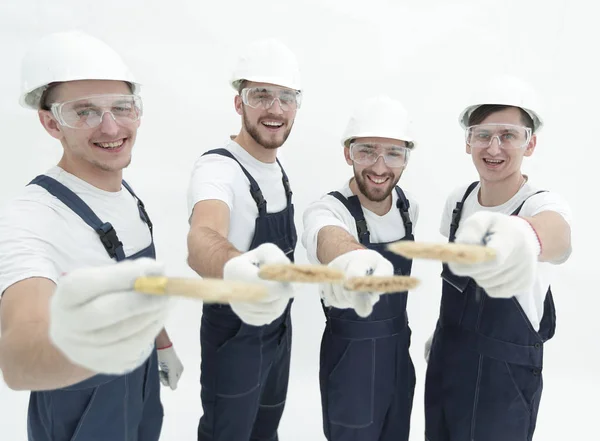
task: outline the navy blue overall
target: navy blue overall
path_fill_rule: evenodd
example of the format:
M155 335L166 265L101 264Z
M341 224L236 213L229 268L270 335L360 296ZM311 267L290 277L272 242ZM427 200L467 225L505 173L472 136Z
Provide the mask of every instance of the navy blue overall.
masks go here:
M443 282L441 307L427 368L425 394L426 437L430 441L530 441L533 435L542 391L543 344L554 335L556 319L551 289L547 292L544 304L544 312L539 331L535 331L516 298L502 299L489 297L471 278L456 276L445 263L442 274ZM459 224L464 202L476 186L474 181L453 211L449 240L453 243ZM518 215L523 203L511 214Z
M135 370L125 375L97 375L81 382L64 388L49 391L31 392L28 416L28 441L158 441L162 427L163 409L160 399L160 388L156 348L147 361ZM83 200L64 185L48 176L40 175L30 182L44 188L61 201L97 232L108 254L117 261L146 257L155 258L155 251L153 242L146 248L131 256L124 256L123 247L110 223L101 221ZM141 201L124 180L123 185L137 201L141 219L147 224L152 235L152 224Z
M201 396L203 411L198 428L198 441L278 441L277 431L283 412L287 394L290 364L292 329L290 313L292 299L285 312L272 323L262 326L253 326L243 323L228 305L204 304L200 330L201 352ZM278 213L267 213L267 204L257 182L230 152L224 149L215 149L205 153L225 156L237 161L250 183L250 192L258 208L254 234L249 251L265 243L275 243L293 262L297 236L294 221L294 211L291 191L287 176L282 167L283 183L287 199L287 207Z
M323 414L324 433L329 441L408 441L415 382L415 371L409 352L411 334L406 309L408 292L382 295L367 318L359 317L353 309L341 309L323 306L327 319L321 345L320 364L320 383ZM393 264L396 275L411 275L412 261L386 250L387 243L370 243L370 235L361 205L357 195L346 198L337 191L330 194L343 203L356 222L359 242L367 248L378 252ZM397 206L402 217L406 234L401 240L414 240L409 212L409 203L401 189L396 187L398 198Z

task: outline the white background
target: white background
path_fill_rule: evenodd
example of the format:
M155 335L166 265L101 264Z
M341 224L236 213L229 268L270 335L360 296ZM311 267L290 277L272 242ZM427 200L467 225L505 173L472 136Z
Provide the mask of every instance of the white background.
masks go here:
M470 159L466 154L457 119L472 86L488 75L502 72L520 75L537 86L546 106L540 110L546 122L533 157L525 160L524 169L533 184L561 193L570 203L575 216L572 259L557 269L553 286L558 316L557 335L546 348L545 384L535 440L597 439L600 386L599 325L600 291L592 272L600 244L597 236L598 172L598 104L600 100L597 7L593 1L544 0L462 1L323 0L149 1L1 0L0 9L0 130L2 137L0 163L0 204L20 190L28 181L58 161L62 148L42 130L35 113L18 107L20 60L27 46L47 32L79 28L100 37L119 50L144 84L145 114L134 152L134 162L124 175L144 201L155 224L158 257L167 262L170 275L193 275L186 264L186 193L192 162L203 152L219 145L239 130L240 121L233 107L233 93L227 83L240 44L258 37L277 36L297 54L303 73L306 95L292 134L279 153L294 188L297 226L302 231L301 216L308 203L336 187L351 174L338 141L355 101L380 92L401 100L412 114L419 143L400 184L417 197L421 207L417 239L439 241L438 227L445 197L456 186L478 179ZM282 440L323 440L318 385L318 352L324 321L315 289L306 287L299 291L293 311L294 347L288 402L279 433ZM199 396L199 330L201 304L183 300L170 318L169 331L186 369L177 391L163 390L165 417L162 440L194 440L201 411ZM414 334L411 350L417 373L411 440L423 440L423 344L435 326L440 298L439 264L416 261L412 272L424 282L409 297L409 317ZM26 440L26 409L28 394L12 392L0 381L0 440ZM306 253L299 242L296 254L298 262L306 262Z

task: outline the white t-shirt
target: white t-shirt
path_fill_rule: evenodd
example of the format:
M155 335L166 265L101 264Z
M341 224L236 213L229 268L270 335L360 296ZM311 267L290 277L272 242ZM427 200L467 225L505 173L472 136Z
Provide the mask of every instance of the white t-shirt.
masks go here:
M249 250L254 233L256 219L258 215L258 208L250 192L250 183L239 164L230 158L216 154L209 154L198 158L194 165L188 191L188 217L190 221L194 207L198 202L206 200L220 200L228 205L230 212L230 224L228 236L229 242L241 252L245 252ZM256 159L234 141L228 141L224 148L230 152L244 167L258 184L267 203L267 213L274 213L284 210L287 205L286 193L283 185L281 169L277 162L265 163Z
M333 196L327 194L308 206L303 215L304 230L302 236L302 242L307 251L309 261L316 264L320 263L317 257L317 240L320 229L327 226L334 226L341 227L358 240L358 235L355 220L343 204ZM392 191L392 204L390 210L382 216L362 207L372 243L382 243L395 241L405 237L405 231L403 221L399 211L396 206L398 197L395 191ZM410 204L409 213L413 228L413 234L418 218L419 208L417 203L408 192L403 191ZM350 179L338 191L347 198L354 195L349 186Z
M26 185L18 196L3 205L0 214L0 295L10 286L25 279L33 277L43 277L56 282L61 275L81 267L105 265L115 261L111 259L101 242L97 233L69 208L39 185ZM140 217L136 199L123 187L119 192L108 192L99 189L55 166L45 173L67 187L80 197L103 222L111 222L123 247L126 256L131 256L150 245L151 237L148 226Z
M478 211L490 211L511 215L526 198L527 200L519 212L519 216L532 217L544 211L554 211L562 215L570 226L572 222L572 214L569 206L559 195L548 191L534 195L539 189L526 182L512 199L501 205L492 207L484 207L478 202L479 183L464 202L461 221ZM563 257L552 263L544 262L538 262L538 272L535 284L531 292L517 295L515 296L535 330L539 330L539 326L544 312L544 302L546 294L551 282L552 266L566 261L571 253L570 249ZM457 202L461 201L469 185L467 184L455 189L448 198L443 213L439 232L448 239L449 235L452 214Z

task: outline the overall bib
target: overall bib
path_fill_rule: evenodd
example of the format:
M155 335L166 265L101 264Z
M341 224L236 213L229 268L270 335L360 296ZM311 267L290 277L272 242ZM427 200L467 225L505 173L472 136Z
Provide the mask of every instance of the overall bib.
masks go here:
M325 435L329 441L408 441L415 382L415 371L409 352L411 334L406 309L408 292L382 295L367 318L359 317L353 309L340 309L323 305L327 320L321 346L320 363L320 383ZM396 275L411 275L412 261L386 250L388 243L372 243L360 202L357 196L346 198L337 191L330 194L343 203L356 222L359 242L367 248L378 252L393 264ZM398 198L397 207L402 217L406 234L401 240L414 240L409 212L409 203L401 189L396 187Z
M163 409L160 399L160 387L158 371L157 353L155 348L148 360L135 370L125 375L97 375L74 385L51 391L32 392L30 396L28 416L28 441L158 441L162 427ZM123 260L144 257L155 258L155 251L153 242L146 248L131 256L124 256L123 247L110 223L101 221L85 202L63 184L48 176L40 175L31 181L29 185L39 185L62 202L97 232L108 254L118 262ZM152 235L152 224L141 201L124 180L123 185L137 201L140 217L148 226Z
M272 323L262 326L253 326L243 323L227 304L204 304L200 331L201 353L201 397L203 412L198 428L198 441L278 441L277 431L283 412L287 394L290 364L292 331L290 312L293 301L291 299L285 312ZM267 203L256 181L227 149L215 149L205 153L225 156L237 161L250 183L250 192L258 208L254 234L249 251L265 243L275 243L293 263L297 236L294 221L294 210L291 191L287 176L281 167L287 199L287 207L278 213L267 213Z
M535 427L542 389L543 344L554 336L556 318L552 294L549 287L544 303L544 312L539 331L535 331L516 298L502 299L489 297L471 278L456 276L444 263L441 309L433 340L427 369L425 394L426 438L431 441L531 441ZM478 182L473 182L453 212L449 241L454 242L461 216L463 204ZM518 215L525 201L511 214Z

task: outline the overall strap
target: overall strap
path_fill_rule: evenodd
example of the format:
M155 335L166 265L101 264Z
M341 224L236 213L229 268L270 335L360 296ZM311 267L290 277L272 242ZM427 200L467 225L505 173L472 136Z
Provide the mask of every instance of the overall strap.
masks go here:
M146 223L150 231L151 236L153 236L153 225L142 201L135 193L128 183L123 179L122 184L137 201L138 209L140 214L140 218Z
M467 198L472 192L478 184L479 180L470 184L465 193L461 201L457 203L455 208L452 213L452 217L450 229L450 234L449 241L454 243L456 232L457 232L462 213L463 205Z
M120 261L125 259L123 245L118 238L117 234L112 225L108 222L102 222L85 202L71 190L61 183L51 177L44 175L39 175L27 185L38 185L46 190L62 202L83 220L88 225L97 232L104 247L111 258L116 258Z
M357 196L352 196L348 198L344 197L339 191L333 191L328 194L334 197L342 203L354 219L356 224L359 242L366 246L370 244L370 234L359 199Z
M282 172L282 178L283 184L286 194L287 203L288 207L291 205L292 201L292 195L293 193L286 173L279 160L280 159L276 159L277 162Z
M238 164L250 183L250 193L257 206L260 215L266 215L267 211L267 203L259 186L255 179L251 175L239 161L235 157L231 152L223 148L206 151L202 156L209 154L215 154L227 157L234 160Z
M520 211L527 200L531 197L544 192L547 192L547 190L540 190L533 194L528 196L527 198L523 200L523 201L518 207L512 214L513 215L517 216L520 212Z
M405 194L399 186L395 186L395 190L398 196L397 207L399 209L402 220L404 225L405 231L405 235L408 236L412 235L412 223L410 218L409 211L410 204Z

